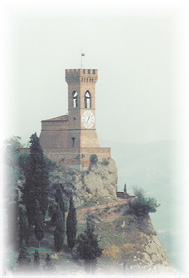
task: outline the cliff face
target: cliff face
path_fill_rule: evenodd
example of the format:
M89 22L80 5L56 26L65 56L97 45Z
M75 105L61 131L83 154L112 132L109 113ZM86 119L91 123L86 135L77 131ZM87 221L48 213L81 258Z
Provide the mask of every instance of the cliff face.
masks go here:
M136 215L126 213L127 200L116 198L117 172L116 166L114 160L110 159L105 163L98 163L90 167L88 171L83 172L67 169L55 169L51 176L51 183L60 183L64 185L64 189L68 191L72 190L74 193L75 206L78 207L88 202L92 199L97 200L102 197L106 197L107 201L103 204L82 209L77 209L78 233L82 232L85 229L86 213L90 212L93 215L95 223L95 231L98 235L101 247L103 248L103 255L98 260L98 271L111 271L119 273L124 271L137 273L136 272L160 273L164 272L173 274L175 272L171 267L165 251L161 244L153 227L149 215L137 217Z
M51 183L59 183L64 184L64 188L68 191L72 190L74 194L74 201L76 207L80 206L89 201L90 199L95 197L97 199L103 197L116 197L117 175L117 170L115 162L112 158L103 163L99 163L92 165L88 171L84 171L82 172L74 170L67 168L61 168L63 169L58 168L53 171L50 177Z
M93 215L95 223L95 230L98 235L103 250L103 254L99 261L99 267L105 271L123 272L124 268L128 272L152 272L157 274L162 272L167 273L174 273L174 271L171 267L165 251L160 241L159 240L151 222L150 216L148 215L138 217L134 215L125 214L127 200L119 200L119 202L115 202L94 208L89 208L88 211ZM86 209L84 210L78 210L77 215L79 225L83 226L86 214Z

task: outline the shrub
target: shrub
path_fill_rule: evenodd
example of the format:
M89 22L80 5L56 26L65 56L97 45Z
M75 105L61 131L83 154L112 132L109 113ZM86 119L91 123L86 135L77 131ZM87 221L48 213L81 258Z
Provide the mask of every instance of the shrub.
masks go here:
M129 253L133 251L135 247L135 245L130 243L126 243L125 245L124 243L123 249L125 253Z
M144 192L143 189L139 188L135 187L137 188L134 188L134 193L136 197L137 198L133 201L134 200L129 200L127 208L126 213L133 214L134 214L137 216L141 216L146 215L149 213L155 213L160 204L158 204L155 198L151 197L146 197Z
M112 245L113 246L105 247L103 251L103 253L102 251L103 256L110 257L108 258L114 259L118 258L120 254L120 250L118 246Z
M92 154L90 157L90 164L94 164L93 165L97 164L98 160L98 158L96 154Z
M101 163L102 164L106 166L109 165L109 160L105 159L103 159Z
M92 215L88 215L87 218L87 227L85 231L79 235L76 242L77 242L76 247L77 247L77 251L80 259L84 260L85 264L86 270L91 272L92 268L95 269L97 260L97 258L101 256L102 252L103 249L99 247L99 244L98 235L94 234L95 230L95 224L93 220Z
M49 253L47 253L46 256L45 261L45 265L43 266L45 271L50 272L54 272L56 270L54 262L51 257Z

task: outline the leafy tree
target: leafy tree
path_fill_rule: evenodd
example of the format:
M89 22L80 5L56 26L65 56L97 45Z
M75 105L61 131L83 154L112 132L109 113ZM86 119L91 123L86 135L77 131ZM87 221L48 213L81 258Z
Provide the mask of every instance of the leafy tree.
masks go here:
M17 136L14 136L4 142L3 155L3 163L4 161L3 168L4 177L3 184L4 184L3 191L3 201L6 207L7 217L7 223L8 227L5 227L9 230L7 232L9 243L16 248L19 244L18 228L19 210L19 206L18 185L18 181L21 177L18 160L19 156L19 149L23 146L21 142L21 138Z
M75 246L76 240L77 227L76 210L73 203L73 199L71 195L70 199L70 203L69 210L67 218L67 223L66 221L67 227L67 232L66 230L67 236L67 241L68 245L71 249Z
M30 256L27 250L25 241L23 240L20 247L19 254L17 261L18 264L20 268L28 267L29 263L30 265L31 260Z
M12 192L12 195L8 196L7 199L5 197L4 201L6 201L7 221L7 225L3 226L3 228L5 227L8 229L7 234L8 238L8 242L12 245L11 246L17 250L19 246L20 242L19 241L19 207L18 194L18 190L14 190L14 192ZM9 192L13 190L11 190L9 191L10 187L9 189L7 188L7 193Z
M54 234L54 240L56 251L58 252L62 249L65 235L65 218L63 218L63 215L61 210L60 209L59 203L57 206L57 212L56 216L57 214L56 221L56 226Z
M135 187L134 189L134 193L136 197L135 200L131 200L128 202L128 206L126 210L126 213L134 214L137 216L143 216L148 214L149 213L155 213L160 204L158 204L155 198L151 197L146 197L144 192L143 189Z
M19 207L19 218L18 222L19 226L19 244L20 246L23 241L23 239L28 247L29 241L29 231L28 222L26 217L25 212L22 207Z
M30 226L34 225L35 220L35 214L37 210L36 199L39 203L40 210L44 219L46 211L47 210L48 202L47 198L48 194L48 188L49 182L48 177L48 173L43 151L40 145L39 139L35 132L30 138L30 154L28 158L28 164L25 170L25 181L24 185L22 189L23 197L22 195L23 202L26 208L26 212L28 220Z
M79 258L84 260L85 262L86 270L89 270L89 272L96 267L96 261L97 257L100 257L102 253L103 248L102 250L99 246L98 243L99 242L97 238L99 236L94 234L94 222L91 215L88 215L87 218L87 227L84 233L80 234L77 239L77 245L76 245L79 256Z
M6 140L5 141L5 163L10 166L14 168L18 166L17 165L19 154L18 156L20 148L23 148L24 146L21 142L21 137L17 136L12 136L12 137Z

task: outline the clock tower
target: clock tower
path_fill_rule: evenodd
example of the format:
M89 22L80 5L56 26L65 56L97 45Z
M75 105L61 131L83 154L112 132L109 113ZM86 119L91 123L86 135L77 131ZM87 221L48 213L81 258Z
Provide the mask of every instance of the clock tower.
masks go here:
M101 148L98 139L96 131L96 124L95 93L95 87L98 77L98 69L65 69L65 78L68 85L68 114L47 120L42 121L42 127L40 137L41 145L46 156L59 165L71 167L81 170L85 170L90 164L90 157L92 154L96 154L99 161L110 158L110 148Z
M96 69L73 69L69 70L66 70L66 81L68 85L68 116L69 120L68 139L71 148L74 145L76 147L100 147L97 136L96 132L95 113L95 85L97 81L98 77L98 73Z

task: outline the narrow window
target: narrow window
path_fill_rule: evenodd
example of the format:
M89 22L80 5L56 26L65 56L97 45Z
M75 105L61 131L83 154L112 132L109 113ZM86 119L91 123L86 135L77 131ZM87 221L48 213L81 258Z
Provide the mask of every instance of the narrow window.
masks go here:
M95 74L95 69L93 69L93 74Z
M88 74L90 74L90 69L88 69Z
M89 91L88 90L85 94L85 108L91 108L91 95Z
M75 139L76 138L72 137L72 147L74 147L75 143Z
M73 99L73 108L77 108L78 106L78 95L76 91L73 91L72 95Z

